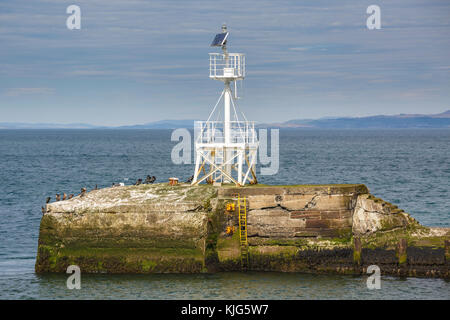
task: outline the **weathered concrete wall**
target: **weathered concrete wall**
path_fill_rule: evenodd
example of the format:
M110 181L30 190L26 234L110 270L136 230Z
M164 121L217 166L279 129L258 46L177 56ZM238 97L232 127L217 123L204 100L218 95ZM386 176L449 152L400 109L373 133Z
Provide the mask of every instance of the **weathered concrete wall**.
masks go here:
M415 222L415 220L398 207L380 199L376 198L369 194L364 194L359 196L358 196L355 207L353 210L353 217L352 226L353 234L358 235L358 236L372 234L379 231L386 231L398 228L404 228L410 224Z
M69 264L77 264L86 272L200 272L204 267L204 255L210 199L216 195L216 190L208 186L202 186L197 188L179 187L175 189L161 184L124 187L117 187L91 191L83 197L79 196L70 200L52 203L47 206L47 212L43 217L41 222L38 253L36 267L36 272L64 272Z
M244 188L182 185L171 187L165 184L118 187L96 190L69 200L49 204L41 222L36 272L64 272L69 264L77 264L84 272L133 273L164 272L207 272L241 270L239 233L226 234L227 227L238 227L237 212L225 211L226 202L236 202L236 193L246 198L248 214L249 269L265 271L363 273L370 264L378 264L384 274L449 277L449 256L450 229L425 228L399 208L371 195L365 185L268 186L249 186Z
M330 185L328 186L281 186L259 187L247 189L225 188L219 191L219 197L227 198L238 192L247 198L248 206L248 234L250 238L258 237L267 238L327 237L345 237L351 235L352 223L352 211L359 194L369 193L365 185Z
M364 273L371 264L378 264L383 274L425 276L449 277L449 255L445 253L445 240L450 238L450 229L428 228L422 226L407 213L393 205L371 195L365 185L331 185L329 186L282 186L258 187L246 189L226 188L219 190L219 198L230 200L235 192L247 198L248 212L248 233L250 269L263 271L312 272L316 273L329 272L356 274ZM218 238L218 270L240 270L239 237L230 237L223 233ZM398 244L403 241L405 247L401 251ZM238 222L235 218L232 222L236 228ZM359 248L355 249L355 241L359 243Z

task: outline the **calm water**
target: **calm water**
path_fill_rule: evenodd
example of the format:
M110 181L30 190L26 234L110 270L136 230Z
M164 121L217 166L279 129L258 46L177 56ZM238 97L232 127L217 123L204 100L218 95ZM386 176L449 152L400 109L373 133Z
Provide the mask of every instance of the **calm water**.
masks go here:
M110 186L112 182L130 183L149 174L157 177L158 181L166 181L170 175L186 179L192 174L193 165L173 165L169 154L176 142L170 142L170 130L30 130L18 131L0 130L0 299L28 299L103 298L136 299L272 299L339 299L343 298L358 299L450 299L450 283L439 279L403 279L384 277L381 290L367 290L364 277L268 273L225 273L209 275L119 275L82 275L82 289L78 291L65 289L66 275L34 275L34 267L41 214L40 209L47 197L61 192L76 193L84 186L89 188ZM399 206L425 225L450 227L450 130L307 130L303 131L281 131L280 136L280 169L277 175L260 177L260 183L286 184L363 183L376 195Z

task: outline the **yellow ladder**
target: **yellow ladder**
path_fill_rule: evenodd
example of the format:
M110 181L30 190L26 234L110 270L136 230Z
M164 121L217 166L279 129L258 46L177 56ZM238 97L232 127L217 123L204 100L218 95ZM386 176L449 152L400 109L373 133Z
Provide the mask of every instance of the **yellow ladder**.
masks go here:
M239 225L240 244L241 258L241 266L243 269L247 269L249 263L248 260L248 252L247 229L247 212L246 199L245 197L241 199L239 194L238 197L238 203Z

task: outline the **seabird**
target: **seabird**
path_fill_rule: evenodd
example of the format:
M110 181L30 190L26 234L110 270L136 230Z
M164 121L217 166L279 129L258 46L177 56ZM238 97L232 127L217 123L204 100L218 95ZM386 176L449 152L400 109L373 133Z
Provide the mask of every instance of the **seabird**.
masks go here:
M148 184L152 183L152 177L149 175L148 174L144 183L147 184Z
M135 184L136 185L140 185L142 183L142 179L138 179Z
M72 199L74 195L75 194L70 194L68 197L68 199Z
M94 190L98 190L98 185L96 183Z
M81 188L81 192L80 196L83 197L86 193L86 188Z
M46 204L48 204L50 202L51 198L52 197L47 197L46 200Z
M61 198L60 194L56 194L56 201L60 201L61 199Z
M66 200L67 196L64 192L63 194L63 196L62 200Z

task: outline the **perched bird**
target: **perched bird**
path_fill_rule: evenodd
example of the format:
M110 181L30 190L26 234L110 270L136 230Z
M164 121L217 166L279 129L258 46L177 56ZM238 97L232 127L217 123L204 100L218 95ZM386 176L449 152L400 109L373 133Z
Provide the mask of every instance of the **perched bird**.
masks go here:
M98 185L96 183L94 190L98 190Z
M70 194L68 197L68 199L72 199L74 195L75 194Z
M136 185L140 185L142 183L142 179L138 179L135 184Z
M61 198L60 194L56 194L56 201L60 201L61 199Z
M150 183L154 183L156 181L156 177L154 176L152 176L151 181Z
M64 192L63 194L63 196L62 200L66 200L67 196Z
M194 177L194 175L193 175L187 179L186 183L191 183L193 181Z
M144 184L148 184L152 183L152 177L149 175L147 175L146 179L144 183Z
M50 202L51 198L52 197L47 197L46 200L46 204L48 204Z
M81 197L85 196L86 192L86 188L81 188L81 192L80 195Z

